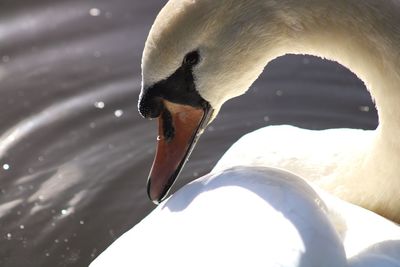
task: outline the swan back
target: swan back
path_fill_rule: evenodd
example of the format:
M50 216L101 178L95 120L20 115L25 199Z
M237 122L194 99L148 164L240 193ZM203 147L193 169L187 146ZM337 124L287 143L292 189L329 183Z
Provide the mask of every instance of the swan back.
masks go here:
M398 267L400 263L400 227L369 211L336 198L324 192L314 189L301 178L283 170L259 167L236 167L224 171L211 173L185 186L155 209L150 215L116 241L92 263L90 267L131 266L135 263L144 263L148 266L172 265L177 266L255 266L288 267Z
M346 258L341 241L333 226L326 216L326 207L316 193L301 179L287 172L269 168L236 167L216 174L210 174L187 185L162 204L140 223L119 239L90 266L95 267L116 265L121 266L131 266L132 261L145 262L147 266L156 266L172 264L177 266L253 266L308 267L312 266L337 267L346 266Z
M400 220L398 196L396 192L400 187L400 180L397 176L400 172L400 167L394 163L394 159L399 158L396 145L388 147L378 139L379 133L369 130L347 129L332 129L319 131L303 129L292 126L268 126L255 131L244 136L239 140L224 154L213 170L218 171L238 165L255 166L269 166L288 170L302 177L338 197L345 200L370 209L397 222Z

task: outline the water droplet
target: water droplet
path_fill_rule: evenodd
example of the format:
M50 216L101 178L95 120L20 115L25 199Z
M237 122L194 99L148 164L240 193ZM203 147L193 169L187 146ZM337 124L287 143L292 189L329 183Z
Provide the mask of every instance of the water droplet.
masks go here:
M69 240L66 238L64 240L65 243L68 243Z
M92 127L92 129L96 127L96 123L95 122L91 122L89 126L91 129Z
M63 214L63 215L67 214L67 210L63 210L65 209L61 210L61 214Z
M359 109L361 112L369 112L370 110L369 106L360 106Z
M83 225L84 223L83 219L82 221L81 219L80 224Z
M25 228L24 225L20 225L20 229L24 229Z
M11 233L7 233L6 238L8 239L6 240L11 240L12 236L12 234Z
M123 110L116 110L114 113L115 116L117 117L121 117L123 114Z
M269 116L264 116L263 120L266 122L269 122L270 120Z
M55 243L59 243L59 240L57 239L54 240Z
M105 103L101 101L98 101L94 103L94 105L96 108L103 109L105 107Z
M49 257L50 255L49 251L48 253L47 251L45 254L46 257Z
M208 131L212 132L216 129L212 126L209 126L208 129Z
M43 195L39 195L38 198L41 202L42 201L44 200L44 196Z
M38 159L39 161L43 161L44 159L44 157L43 156L39 156Z
M160 141L162 139L161 136L157 136L157 141Z
M10 169L10 165L6 163L7 164L3 164L3 169L5 170L9 170Z
M100 9L96 8L92 8L89 10L89 14L92 16L99 16L101 13Z
M283 91L281 90L277 90L276 93L277 96L282 96L283 95Z

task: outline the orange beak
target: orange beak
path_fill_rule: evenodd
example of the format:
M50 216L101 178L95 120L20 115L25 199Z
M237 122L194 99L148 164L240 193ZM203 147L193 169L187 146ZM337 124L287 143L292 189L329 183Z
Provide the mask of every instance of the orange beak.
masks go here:
M195 108L190 106L178 104L163 100L165 108L158 119L159 123L156 154L150 173L147 184L147 191L150 198L154 203L158 204L164 199L180 172L184 164L187 160L196 142L210 119L210 115L209 108Z

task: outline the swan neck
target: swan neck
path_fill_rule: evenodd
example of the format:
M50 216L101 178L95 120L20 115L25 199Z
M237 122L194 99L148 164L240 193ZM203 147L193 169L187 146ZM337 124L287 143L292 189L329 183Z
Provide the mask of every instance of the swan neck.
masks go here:
M398 190L400 183L398 175L399 167L392 163L400 158L400 48L400 15L400 3L391 0L375 1L370 0L358 1L347 0L329 1L309 0L311 1L290 1L290 9L280 17L287 35L280 42L281 50L278 50L277 56L289 53L314 55L336 61L348 68L353 72L364 82L374 101L378 112L379 120L379 126L370 145L362 148L350 161L343 161L334 177L342 179L342 183L348 185L353 191L343 193L343 198L352 202L377 211L399 222L397 198L392 197ZM382 181L379 177L386 177Z
M277 10L277 15L286 33L285 38L276 41L279 45L276 56L292 53L297 54L309 54L336 61L348 68L358 76L365 84L375 102L379 117L379 129L382 135L392 140L397 139L400 133L400 83L400 26L400 4L390 0L380 1L374 1L370 0L362 1L340 0L336 1L322 1L312 0L310 1L285 1L290 4L285 9L281 7ZM280 10L286 10L283 14Z

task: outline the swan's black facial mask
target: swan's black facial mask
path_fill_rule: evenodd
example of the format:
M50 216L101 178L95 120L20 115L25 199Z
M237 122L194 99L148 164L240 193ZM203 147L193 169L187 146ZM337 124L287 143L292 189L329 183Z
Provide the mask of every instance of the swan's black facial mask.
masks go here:
M203 130L207 125L210 119L212 113L212 109L208 102L202 98L196 90L192 70L199 60L199 55L197 51L187 54L181 66L168 78L157 83L150 87L143 90L138 106L140 114L146 118L159 118L159 125L156 155L148 178L147 187L147 191L151 200L157 204L163 200L179 174Z

